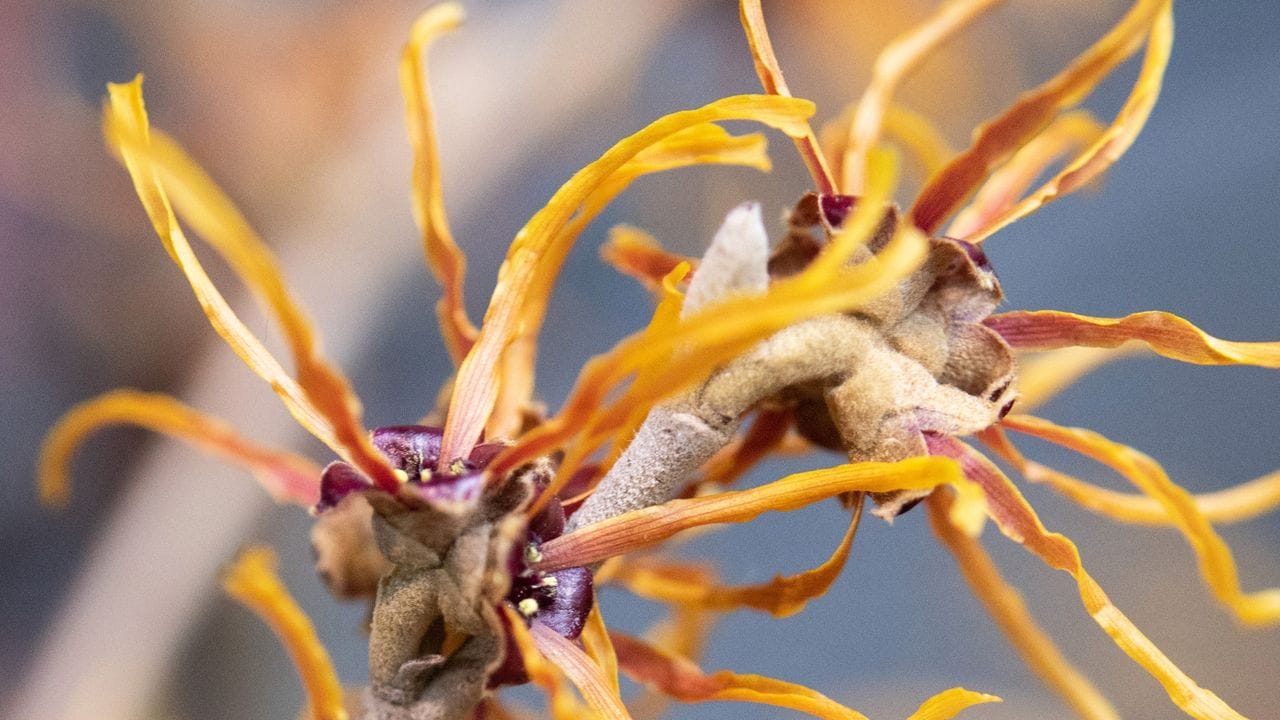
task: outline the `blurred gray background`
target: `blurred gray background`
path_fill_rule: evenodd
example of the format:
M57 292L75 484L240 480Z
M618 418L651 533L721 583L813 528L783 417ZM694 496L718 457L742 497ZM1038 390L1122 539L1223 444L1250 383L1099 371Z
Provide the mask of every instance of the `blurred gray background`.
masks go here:
M305 512L272 505L245 474L223 468L196 452L130 429L101 433L77 457L73 502L60 513L39 506L33 488L33 459L44 430L73 403L119 385L172 392L268 441L292 444L324 463L326 452L300 435L269 391L219 343L152 233L124 174L105 154L96 128L103 85L145 71L152 122L174 134L223 184L281 256L287 274L364 399L369 426L412 421L428 406L449 365L433 326L436 289L424 271L408 205L409 158L395 76L399 46L424 2L44 2L9 0L0 16L0 400L4 503L0 508L0 716L203 719L295 716L301 695L287 659L265 627L217 591L216 570L244 542L267 542L279 550L286 581L315 620L346 682L365 676L360 608L332 601L311 573ZM1280 203L1280 4L1188 1L1177 5L1177 42L1161 99L1144 133L1099 189L1062 201L999 234L986 244L1013 308L1057 308L1108 316L1148 309L1173 310L1223 338L1280 339ZM563 180L618 139L664 113L758 88L732 2L516 2L468 2L469 22L431 55L431 78L443 144L445 192L456 234L471 260L467 303L479 318L507 241ZM801 681L876 718L904 717L926 696L955 684L1002 695L1007 703L970 710L971 718L1068 717L1009 650L915 511L892 526L867 521L841 581L803 614L783 621L737 612L718 624L702 665ZM1274 371L1194 367L1146 357L1103 368L1041 411L1054 421L1088 426L1153 454L1184 487L1202 491L1253 478L1280 465L1280 396ZM1240 629L1208 599L1186 545L1170 531L1119 527L1076 509L1041 487L1026 488L1048 526L1076 538L1088 567L1126 613L1188 673L1252 718L1280 717L1280 631ZM543 337L538 387L554 409L584 360L643 324L651 307L645 291L600 263L596 250L611 223L643 226L676 250L697 254L734 203L757 198L775 218L809 186L787 139L772 136L773 174L703 168L643 180L586 233L566 266ZM1013 0L944 51L904 88L902 99L937 120L959 148L975 124L1054 71L1114 22L1125 3ZM818 124L834 117L865 83L873 54L934 2L766 2L776 47L794 92L819 102ZM1081 609L1073 583L988 530L987 545L1067 652L1132 719L1176 716L1157 684L1120 654ZM743 583L816 565L836 545L845 516L829 503L696 539L682 553L716 559L726 578ZM1280 584L1280 521L1275 516L1222 530L1237 552L1246 590ZM657 608L608 589L601 598L609 623L638 632L659 616ZM768 707L718 704L673 708L673 718L787 717ZM1136 69L1130 62L1088 102L1104 118L1120 105ZM220 266L209 264L251 327L271 339L273 332ZM1100 469L1027 444L1058 467L1122 487ZM814 457L761 467L750 484L834 459Z

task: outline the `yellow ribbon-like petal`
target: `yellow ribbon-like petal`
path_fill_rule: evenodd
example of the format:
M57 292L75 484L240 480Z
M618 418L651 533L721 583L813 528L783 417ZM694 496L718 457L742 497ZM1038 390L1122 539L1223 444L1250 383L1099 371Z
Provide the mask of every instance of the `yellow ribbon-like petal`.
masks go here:
M629 512L579 529L549 541L543 545L539 570L548 571L594 563L612 556L648 547L685 530L712 524L748 522L766 511L789 511L847 492L883 492L906 489L929 489L944 484L955 486L958 496L952 519L967 532L977 534L981 529L985 503L980 489L963 477L955 464L942 458L913 458L894 463L857 463L798 473L756 488L726 492L706 497L671 500L663 504Z
M752 120L794 135L804 133L813 104L799 99L764 96L738 96L725 98L702 107L665 116L617 144L597 160L576 173L517 234L502 265L479 338L459 368L444 434L441 459L445 464L466 454L481 434L497 402L503 377L502 356L527 321L524 305L536 284L547 282L547 273L559 267L563 256L550 252L581 206L624 165L646 149L690 127L723 120Z
M859 502L846 532L831 556L817 567L789 576L776 575L771 581L752 585L728 586L718 583L714 574L689 565L652 559L624 561L617 570L616 579L633 593L649 599L713 611L729 611L747 607L766 612L777 618L788 617L802 611L809 601L824 595L838 577L848 559L861 515L863 505Z
M1014 648L1035 674L1082 718L1089 720L1116 720L1119 716L1114 707L1080 671L1065 657L1031 615L1018 591L1006 582L978 539L970 537L958 531L948 518L952 501L946 493L935 492L928 499L930 524L936 536L953 555L968 585Z
M551 716L555 720L587 720L598 717L594 711L583 706L565 684L562 670L547 660L539 650L524 618L512 608L504 604L499 607L504 614L510 636L531 681L546 692Z
M77 405L61 418L48 433L41 448L37 473L39 492L42 501L52 505L63 505L69 499L70 457L88 435L104 427L115 425L134 425L182 439L201 449L251 471L266 490L278 501L295 503L310 508L319 498L320 468L310 461L287 451L263 447L241 436L232 428L216 418L193 409L168 395L126 390L116 390Z
M1178 519L1156 499L1145 495L1120 492L1089 483L1034 462L1027 461L1019 470L1031 481L1044 483L1081 506L1102 515L1121 522L1145 525L1175 525ZM1280 508L1280 470L1222 490L1192 495L1197 509L1209 521L1216 524L1229 524L1249 520Z
M995 222L998 217L1011 210L1028 187L1054 163L1070 153L1089 147L1104 134L1104 128L1088 111L1078 110L1062 114L1038 135L1017 151L1007 163L992 174L978 191L972 203L959 213L947 231L948 236L974 241L991 232L979 233L981 229Z
M661 650L623 633L613 632L612 636L623 672L636 681L683 702L734 701L757 703L790 709L830 720L866 720L865 716L842 705L807 687L757 675L747 675L721 671L708 675L704 673L690 660Z
M1158 354L1175 360L1202 365L1250 365L1280 369L1280 342L1240 342L1223 340L1209 335L1186 320L1170 313L1151 311L1132 314L1122 318L1099 318L1052 310L1017 311L992 315L983 322L997 332L1012 346L1019 349L1044 350L1075 346L1103 347L1112 348L1132 340L1142 341Z
M1137 50L1143 39L1170 5L1170 0L1138 0L1111 30L1055 77L1022 96L1002 114L986 122L976 130L973 143L927 183L909 213L913 224L931 235L981 183L986 176L1050 124L1059 112L1078 103L1117 66ZM1134 90L1145 94L1148 88L1144 85ZM1131 123L1125 126L1136 133Z
M456 28L463 20L464 12L457 3L448 2L433 6L415 20L400 59L400 83L406 106L406 118L410 143L414 152L411 195L415 220L420 230L427 265L441 286L442 296L436 308L442 336L455 364L460 362L476 339L478 331L467 316L464 300L464 282L466 271L466 258L455 242L449 227L443 201L440 164L431 105L426 85L427 73L424 55L427 47L439 36Z
M630 226L620 225L610 229L606 242L601 247L601 257L617 271L639 281L655 293L659 292L662 279L684 261L696 270L697 260L689 257L677 255L666 250L647 232Z
M691 660L616 631L613 636L623 671L634 680L682 702L735 701L767 705L799 711L826 720L866 720L866 716L834 701L819 692L798 684L762 676L722 671L706 674ZM911 716L909 720L946 720L966 708L979 703L1000 701L997 697L954 688L929 699Z
M244 551L223 577L224 590L249 608L269 625L288 650L306 691L308 702L308 716L314 720L347 720L348 714L344 705L343 690L328 654L318 639L313 625L293 599L275 573L276 558L269 548L257 547Z
M907 720L950 720L964 710L975 705L981 704L1002 702L1001 698L997 696L968 690L957 686L927 699Z
M588 656L599 668L614 695L620 695L618 675L618 660L600 609L598 598L593 604L580 638Z
M575 685L589 706L604 720L631 720L631 716L619 696L616 677L611 682L596 663L574 643L542 623L534 622L529 632L538 651L561 670Z
M1095 580L1086 572L1075 544L1065 536L1047 530L1015 485L990 461L957 439L939 437L931 439L930 452L944 454L960 462L967 477L982 487L988 502L989 513L1003 534L1043 560L1048 566L1068 573L1076 580L1084 608L1117 646L1160 683L1176 706L1191 716L1203 720L1244 720L1243 716L1236 712L1212 692L1199 686L1167 658L1112 602Z
M140 76L129 84L109 84L109 100L104 110L104 132L109 146L118 154L131 175L136 190L162 243L186 276L214 329L253 370L269 382L301 424L385 489L394 490L399 485L388 463L372 444L361 423L361 406L344 375L321 356L313 328L287 289L273 257L227 197L173 141L150 129L143 103ZM208 277L179 226L174 208L178 209L278 319L294 356L297 376L296 382L243 324Z
M966 240L977 243L1009 224L1032 213L1052 201L1086 185L1108 168L1126 152L1144 126L1158 98L1173 43L1173 11L1171 2L1166 2L1153 23L1142 68L1129 97L1109 127L1083 152L1052 178L1029 196L964 236Z
M849 268L846 262L878 225L892 181L893 156L885 154L873 156L880 171L874 176L877 180L846 222L846 226L806 269L798 275L773 282L764 295L728 297L684 318L666 333L647 331L627 338L608 353L588 361L565 405L556 417L525 435L490 465L491 472L499 474L570 443L574 437L596 440L615 435L636 412L695 385L720 366L778 330L811 317L847 311L881 295L920 265L927 252L927 240L916 230L904 224L877 257ZM619 396L612 391L641 368L667 379L662 383L634 384ZM587 457L595 448L581 439L569 457ZM544 499L558 492L563 474L542 493Z
M522 318L519 329L502 355L502 377L498 400L486 430L488 437L511 437L519 432L524 408L532 398L536 343L562 262L585 227L635 180L642 176L695 165L718 164L750 167L763 171L771 170L765 137L759 133L735 137L713 123L703 123L678 132L643 150L617 170L589 195L573 218L559 233L544 254L544 268L529 287L520 310Z
M860 195L864 192L866 156L878 143L885 115L892 102L892 96L903 80L943 43L985 12L1000 4L1003 0L948 0L926 20L892 41L877 57L873 67L872 78L854 110L841 163L843 174L840 188L845 194Z
M1172 481L1156 461L1135 449L1112 441L1091 430L1059 426L1046 420L1026 415L1010 415L1001 422L1002 426L1063 446L1113 468L1146 495L1158 501L1187 540L1198 557L1200 572L1215 597L1243 622L1256 625L1268 625L1280 622L1280 587L1248 594L1241 591L1236 564L1229 548L1213 528L1207 517L1200 511L1191 495Z
M747 38L754 65L764 91L768 94L783 97L791 96L771 44L759 0L740 0L740 20ZM827 161L812 130L806 121L803 133L793 135L793 140L815 183L815 188L819 193L830 194L837 192L837 187Z
M1078 347L1066 347L1041 353L1033 357L1019 357L1016 379L1017 397L1017 407L1024 411L1043 405L1085 375L1097 368L1112 361L1140 354L1143 349L1139 343L1133 342L1110 348Z

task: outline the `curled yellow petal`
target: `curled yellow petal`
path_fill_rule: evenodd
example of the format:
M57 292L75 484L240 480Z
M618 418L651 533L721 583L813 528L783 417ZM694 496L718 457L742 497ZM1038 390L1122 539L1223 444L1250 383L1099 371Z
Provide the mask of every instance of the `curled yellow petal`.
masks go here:
M671 500L663 504L626 513L579 529L549 541L542 546L543 559L539 565L539 570L548 571L594 563L612 556L648 547L685 530L711 524L748 522L766 511L789 511L847 492L882 492L905 489L928 489L947 483L956 488L958 498L953 513L953 521L968 532L976 534L981 528L985 504L981 490L963 477L954 463L941 458L912 458L895 463L856 463L794 474L760 487L722 493L706 497Z
M929 177L937 172L956 154L939 129L923 115L898 104L889 106L883 120L883 132L887 138L896 141L909 151L919 164L924 176Z
M1104 134L1104 128L1088 111L1078 110L1060 115L1043 131L1015 153L1007 163L992 174L978 191L972 203L959 213L947 231L947 236L976 241L994 231L983 230L1012 209L1027 188L1053 164L1068 154L1090 146Z
M547 282L564 257L551 251L579 208L617 171L644 150L690 127L723 120L752 120L794 135L804 133L814 105L806 100L765 96L735 96L716 101L700 108L669 114L620 142L595 161L576 173L530 221L518 232L499 271L497 282L478 340L460 366L446 424L441 459L446 463L466 454L482 432L496 404L503 373L500 362L509 344L522 330L521 324L527 320L524 306L534 285Z
M616 580L640 597L712 611L728 611L749 607L781 618L797 614L812 600L825 594L838 577L848 559L862 512L862 503L858 502L846 533L831 556L817 567L789 576L778 575L768 582L739 586L721 585L712 574L690 566L650 559L623 562L617 571Z
M1138 0L1111 30L1057 75L1038 87L1024 94L1007 111L978 127L972 145L951 161L945 169L930 179L909 212L912 222L926 233L932 234L982 182L989 172L1007 160L1010 155L1040 133L1063 109L1076 105L1117 66L1136 51L1161 12L1169 7L1169 0Z
M1223 340L1209 335L1181 317L1165 312L1152 311L1136 313L1120 318L1099 318L1052 310L1036 311L1015 311L993 315L983 322L996 331L1012 346L1019 349L1046 350L1072 346L1117 347L1131 340L1140 340L1158 354L1175 360L1202 365L1250 365L1280 369L1280 342L1242 342Z
M1082 718L1089 720L1113 720L1119 717L1114 707L1080 671L1066 658L1031 615L1018 591L1006 582L978 539L970 537L958 531L948 518L951 500L945 493L935 492L928 499L929 518L933 532L954 557L968 585L1014 648L1036 675L1065 701Z
M572 442L573 437L606 438L619 431L636 412L698 383L719 367L778 330L811 317L849 310L881 295L920 265L927 252L927 239L905 223L877 256L850 268L846 262L877 226L892 179L893 156L885 154L872 156L881 166L873 184L842 230L803 273L773 282L764 295L730 297L687 316L667 332L643 332L630 337L586 364L568 400L556 417L525 435L489 465L492 472L501 473ZM640 368L668 379L663 383L635 384L619 395L613 391ZM585 457L595 448L579 446L572 450L576 456ZM545 499L560 489L555 482L542 492Z
M312 624L290 595L275 573L276 558L269 548L257 547L244 551L222 578L225 591L249 608L269 625L288 650L304 686L308 702L308 716L314 720L347 720L348 716L343 700L343 690L328 654L320 642Z
M215 330L253 370L269 382L301 424L385 489L394 490L399 484L386 461L375 449L362 426L360 404L345 377L321 356L313 328L286 288L274 258L227 197L172 140L150 129L143 103L140 76L129 84L109 84L109 100L104 110L104 136L126 166L145 209L166 250L182 270ZM177 208L278 319L296 364L296 382L242 323L207 276L180 227L173 209Z
M948 0L926 20L892 41L876 58L870 83L858 102L852 119L841 165L843 172L840 188L845 194L862 195L865 183L866 155L878 143L885 114L900 83L927 57L939 46L982 14L999 4L1003 0Z
M965 233L965 239L976 243L1011 223L1034 212L1046 204L1087 184L1107 169L1127 151L1143 128L1158 98L1173 42L1173 11L1171 2L1166 2L1152 26L1144 62L1130 95L1112 123L1088 148L1040 188L1006 211L984 222L970 233Z
M964 710L975 705L1003 701L1000 697L968 690L964 688L955 687L927 699L907 720L950 720Z
M1120 522L1145 525L1174 525L1177 519L1156 499L1145 495L1120 492L1092 484L1028 460L1020 470L1029 481L1043 483L1085 508ZM1209 521L1216 524L1228 524L1249 520L1280 508L1280 470L1225 489L1191 496L1198 510Z
M704 673L689 659L663 651L624 633L613 632L612 636L622 670L634 680L683 702L738 701L762 704L791 709L829 720L866 720L865 716L833 701L820 693L803 686L757 675L747 675L721 671L709 675Z
M1215 597L1243 622L1256 625L1268 625L1280 622L1280 587L1247 594L1241 591L1236 564L1229 548L1213 528L1207 517L1200 511L1191 495L1172 481L1156 461L1135 449L1112 441L1091 430L1059 426L1046 420L1026 415L1011 415L1002 420L1002 426L1063 446L1111 467L1146 495L1158 501L1197 555L1200 573Z
M37 473L39 492L42 502L53 505L62 505L69 499L70 457L88 435L104 427L115 425L135 425L185 440L195 446L254 473L259 482L277 501L291 502L310 508L319 498L320 468L308 460L289 452L261 446L239 435L234 429L217 419L193 409L168 395L126 390L116 390L77 405L61 418L47 435L41 448Z
M663 278L682 262L686 262L696 269L697 259L677 255L666 250L649 234L640 229L620 224L610 229L607 240L601 249L601 257L617 271L639 281L653 292L658 292Z
M1082 377L1097 368L1112 361L1139 354L1143 348L1137 343L1126 343L1113 348L1067 347L1045 352L1033 357L1019 357L1016 381L1017 391L1017 407L1024 411L1038 407L1051 399Z
M518 434L523 409L532 398L536 342L561 264L585 227L626 188L640 176L696 165L715 164L751 167L763 171L770 170L766 139L759 133L736 137L713 123L702 123L675 133L644 149L606 179L588 195L582 206L548 246L544 254L542 272L533 279L523 299L519 328L501 357L502 373L498 401L486 429L488 437L509 437Z
M882 132L886 140L899 145L917 164L922 178L931 177L942 169L956 153L941 131L925 116L900 104L893 104L884 112ZM847 106L840 116L824 125L820 135L823 147L832 161L832 168L838 177L845 174L843 162L851 125L857 106L856 102Z
M1075 544L1065 536L1046 529L1033 509L1010 479L987 459L963 443L952 438L936 437L930 439L930 451L957 459L969 479L982 487L987 499L990 516L1003 534L1043 560L1049 567L1066 572L1076 580L1084 608L1117 646L1161 684L1175 705L1191 716L1203 720L1243 720L1243 716L1236 712L1212 692L1198 685L1175 665L1113 604L1103 590L1085 570Z
M746 35L757 74L767 94L785 97L789 97L790 93L770 41L759 0L740 0L740 19ZM793 140L815 183L815 189L821 194L832 194L837 192L835 180L813 132L806 121L803 134L793 135Z
M430 100L426 86L427 73L424 55L427 47L439 36L456 28L463 20L464 12L458 4L450 2L436 5L421 14L412 27L409 40L404 46L400 61L400 83L405 102L409 140L414 152L411 195L414 217L421 233L424 253L429 268L442 287L442 296L436 308L443 339L455 363L460 363L479 333L467 316L463 297L466 260L451 234L443 202L440 163Z

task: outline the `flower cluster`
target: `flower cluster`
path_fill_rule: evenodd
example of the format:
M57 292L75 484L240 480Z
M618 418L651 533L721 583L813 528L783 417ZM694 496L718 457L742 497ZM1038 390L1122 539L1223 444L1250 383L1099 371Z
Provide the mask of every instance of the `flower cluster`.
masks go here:
M741 0L741 19L765 94L733 96L661 118L618 143L567 181L513 239L482 324L471 323L462 300L465 260L446 221L423 55L427 44L462 19L456 5L436 5L416 22L400 62L414 162L412 198L428 265L443 288L437 318L457 369L432 424L364 429L359 402L341 372L327 360L260 238L174 141L148 125L139 81L111 87L104 115L107 142L129 172L155 230L219 334L277 393L297 420L340 458L323 469L284 450L264 448L170 397L120 390L74 408L51 433L42 454L41 489L50 502L65 499L70 454L87 434L106 424L133 423L178 436L254 472L273 497L316 511L317 570L335 595L371 602L369 687L344 694L312 629L272 574L265 551L248 552L227 574L226 587L270 621L295 657L314 718L479 718L501 714L496 688L531 681L546 689L553 717L631 717L617 684L620 670L660 696L686 702L738 700L791 708L824 718L863 717L810 688L756 675L705 673L694 664L706 614L741 608L789 616L829 589L849 556L865 503L889 520L924 502L935 533L1026 663L1082 718L1116 718L1115 709L1037 626L978 541L986 523L1077 582L1086 613L1193 718L1239 718L1225 702L1190 679L1121 612L1086 571L1074 543L1044 526L1012 480L974 444L974 439L1026 477L1117 521L1172 525L1188 539L1207 585L1226 610L1250 625L1280 623L1280 589L1247 594L1214 523L1262 513L1280 503L1275 475L1198 497L1179 488L1149 456L1094 433L1024 414L1092 367L1132 351L1134 342L1168 358L1200 364L1280 367L1280 344L1220 341L1173 315L1151 311L1112 320L1057 311L996 312L1003 292L979 243L1000 229L1100 176L1132 144L1155 103L1172 42L1171 1L1138 0L1110 31L1062 71L976 130L971 147L953 156L941 151L927 122L894 103L894 89L929 53L995 5L995 0L953 0L884 50L866 93L819 136L810 127L814 104L792 97L773 52L758 0ZM642 175L707 163L769 168L762 135L731 135L718 122L750 120L789 135L815 180L790 213L784 237L771 246L759 204L734 208L701 259L677 257L634 228L615 231L604 257L654 290L658 305L648 326L588 363L558 412L547 418L533 401L536 341L560 266L580 233L629 184ZM706 570L645 551L689 529L748 521L767 511L788 511L835 497L849 510L849 529L830 559L812 570L756 585L726 586ZM180 217L220 254L284 328L295 369L290 374L234 314L201 266L179 223ZM676 633L639 638L606 627L593 589L607 582L670 605ZM1044 439L1111 466L1141 493L1110 492L1023 457L1008 432ZM816 449L844 452L849 462L742 489L728 487L764 456ZM1103 78L1142 47L1145 53L1131 94L1107 126L1075 107ZM885 143L906 147L931 171L921 193L904 213L891 204L896 163ZM928 699L912 717L944 718L996 697L955 687ZM1037 188L1032 183L1065 158L1065 163Z

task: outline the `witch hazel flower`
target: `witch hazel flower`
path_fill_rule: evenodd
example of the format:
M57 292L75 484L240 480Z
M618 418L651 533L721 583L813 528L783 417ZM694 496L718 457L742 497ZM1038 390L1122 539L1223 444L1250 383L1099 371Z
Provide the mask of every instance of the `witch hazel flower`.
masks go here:
M451 235L444 209L423 54L428 42L461 22L457 5L436 5L416 22L400 63L413 156L413 201L428 265L443 289L436 316L457 370L430 422L365 430L351 385L329 361L261 240L179 145L148 124L139 80L111 87L103 123L109 146L127 168L161 242L189 280L213 327L338 459L324 466L240 436L228 426L165 396L120 390L76 407L51 433L42 456L41 493L53 503L65 498L70 454L87 434L108 423L134 423L177 436L252 471L274 497L315 511L316 570L335 595L370 602L369 684L344 693L312 629L274 577L265 551L248 551L227 573L226 588L271 623L297 661L312 717L436 720L501 716L500 687L531 681L546 691L552 717L631 717L617 678L624 672L657 697L688 702L747 700L826 718L864 717L814 690L782 680L728 671L706 673L693 662L714 613L746 608L783 618L829 590L849 556L868 496L876 514L890 521L923 502L937 537L1027 664L1082 718L1116 718L1114 707L1042 632L978 540L986 523L1076 581L1087 614L1193 718L1239 718L1227 703L1189 678L1119 610L1085 569L1075 543L1045 527L1013 481L975 446L975 439L1030 480L1046 482L1077 503L1121 521L1172 525L1187 537L1212 594L1239 620L1260 625L1280 622L1280 593L1242 591L1233 558L1212 524L1264 512L1280 502L1272 477L1201 497L1185 493L1148 455L1085 430L1021 414L1137 340L1161 355L1188 362L1280 367L1280 344L1222 341L1167 313L1144 313L1109 320L1056 311L997 312L1003 289L980 244L997 230L1098 177L1134 141L1156 100L1173 38L1169 0L1139 0L1109 32L1061 72L978 129L968 150L942 153L927 122L893 103L894 89L932 50L999 2L954 0L884 50L865 95L819 135L808 124L815 105L792 96L774 55L758 0L742 0L741 19L765 94L732 96L661 118L619 142L565 183L513 239L482 323L472 323L462 302L466 260ZM763 135L732 135L717 123L746 119L788 135L813 177L774 243L760 203L732 209L701 260L673 256L637 230L618 230L605 258L654 290L658 303L649 325L589 362L557 413L547 417L533 400L537 338L560 267L582 230L630 183L643 175L706 163L769 169ZM833 498L848 512L848 528L827 562L753 586L725 584L710 570L653 552L684 531L750 521L764 512L792 510ZM235 315L200 265L179 217L221 255L283 327L295 372L289 373ZM1132 482L1141 494L1114 493L1025 458L1006 433L1046 439L1097 460ZM667 630L639 638L606 626L595 589L610 582L671 607ZM1130 97L1108 126L1074 108L1093 87L1141 47L1145 53ZM819 449L837 450L848 461L738 490L729 487L763 457ZM883 140L904 146L931 170L923 189L904 212L891 203L897 162ZM947 718L996 696L955 687L926 700L911 718ZM1067 163L1037 189L1031 185L1064 157Z

